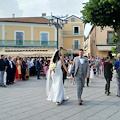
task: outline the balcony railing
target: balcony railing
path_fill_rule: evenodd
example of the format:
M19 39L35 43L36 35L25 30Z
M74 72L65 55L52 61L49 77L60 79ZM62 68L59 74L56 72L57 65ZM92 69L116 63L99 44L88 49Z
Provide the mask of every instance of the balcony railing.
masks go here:
M76 50L80 49L80 45L73 45L73 49Z
M33 40L34 41L28 40L0 40L0 47L57 47L57 41L47 41Z
M73 31L62 31L62 36L84 36L84 32L82 31L75 32Z

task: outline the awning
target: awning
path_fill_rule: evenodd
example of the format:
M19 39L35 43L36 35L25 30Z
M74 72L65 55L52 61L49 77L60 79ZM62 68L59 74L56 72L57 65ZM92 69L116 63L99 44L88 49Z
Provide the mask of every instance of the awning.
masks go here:
M116 47L114 46L97 46L99 52L100 51L112 51L112 47Z
M31 52L1 52L2 55L3 53L6 57L8 55L16 57L16 56L25 57L52 57L52 56L54 52L55 51L51 51L43 52L44 51L40 52L42 51L38 52L33 52L29 51Z

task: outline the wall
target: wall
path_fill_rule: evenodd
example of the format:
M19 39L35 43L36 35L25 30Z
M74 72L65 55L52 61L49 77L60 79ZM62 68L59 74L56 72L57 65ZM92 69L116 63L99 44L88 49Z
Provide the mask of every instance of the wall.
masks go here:
M75 40L79 40L80 44L80 48L83 48L83 37L64 37L63 40L63 48L68 49L73 49L73 41Z
M5 39L8 40L14 40L14 32L17 31L24 31L24 39L27 40L31 40L31 27L21 26L10 26L6 25L5 28Z
M81 20L74 17L72 17L68 19L68 24L65 24L63 28L63 31L73 31L73 27L75 26L79 26L80 28L80 32L84 31L83 30L83 24ZM75 22L71 22L71 18L75 18Z
M97 54L95 55L102 57L107 57L108 55L108 51L98 51L97 49Z
M38 27L34 27L34 40L40 40L40 32L49 32L49 40L54 41L55 39L55 29L54 28L50 28Z
M104 30L100 30L102 29L99 27L95 27L97 28L96 31L96 36L97 44L103 45L107 44L107 31L112 31L114 30L109 27L105 27Z
M65 24L63 28L63 38L62 36L63 40L63 48L68 49L69 51L69 49L73 50L73 41L75 40L79 40L80 45L80 49L81 48L85 47L83 45L83 36L84 38L83 33L83 24L81 20L76 17L72 16L69 18L68 19L68 24ZM74 26L78 26L80 29L80 34L76 35L74 35ZM74 18L75 20L75 22L71 22L71 18Z
M2 39L2 25L0 25L0 40L3 40ZM0 41L1 42L3 41Z

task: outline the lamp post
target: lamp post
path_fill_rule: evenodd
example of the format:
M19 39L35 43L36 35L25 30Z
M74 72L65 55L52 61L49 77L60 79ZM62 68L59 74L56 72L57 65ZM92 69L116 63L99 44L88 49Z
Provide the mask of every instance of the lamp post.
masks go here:
M61 19L67 17L67 15L65 16L59 17L51 15L51 18L49 22L49 25L53 25L54 24L57 30L57 50L59 46L58 44L59 40L59 35L58 31L59 33L59 28L61 28L61 30L65 23L66 24L67 24L67 20L65 19L66 20ZM57 23L54 21L57 20Z

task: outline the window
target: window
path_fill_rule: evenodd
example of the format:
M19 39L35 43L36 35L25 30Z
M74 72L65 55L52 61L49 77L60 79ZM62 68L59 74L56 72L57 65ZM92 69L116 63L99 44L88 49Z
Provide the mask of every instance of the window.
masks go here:
M74 27L74 35L79 35L79 27Z
M48 32L41 32L40 37L41 35L40 39L41 41L41 45L48 45L49 36Z
M24 32L16 32L15 37L16 41L16 45L23 45L24 36Z
M74 49L79 49L79 40L74 40L73 50Z
M75 18L71 18L71 22L75 22Z
M112 43L113 39L114 36L112 31L110 32L108 32L108 43Z

